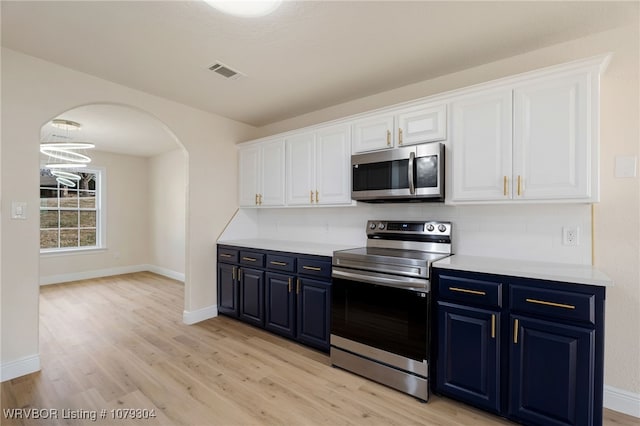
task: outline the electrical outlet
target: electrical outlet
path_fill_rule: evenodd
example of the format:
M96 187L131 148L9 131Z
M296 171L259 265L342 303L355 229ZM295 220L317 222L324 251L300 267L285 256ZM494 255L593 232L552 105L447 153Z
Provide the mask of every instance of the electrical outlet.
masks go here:
M578 246L579 242L579 228L576 226L564 226L563 229L563 245L570 246Z

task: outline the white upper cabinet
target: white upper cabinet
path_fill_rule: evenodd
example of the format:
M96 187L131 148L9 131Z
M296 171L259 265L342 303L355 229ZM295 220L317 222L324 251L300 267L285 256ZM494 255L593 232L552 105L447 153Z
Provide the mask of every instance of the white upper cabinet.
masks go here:
M244 207L267 206L284 206L284 166L285 154L284 140L278 139L260 144L241 148L239 152L239 204Z
M383 114L358 120L353 123L353 153L358 153L429 142L446 140L446 104L438 105L420 105L395 111L391 114Z
M351 196L350 127L346 125L337 125L318 130L316 134L316 188L317 193L316 204L351 204Z
M449 183L453 189L448 200L452 202L488 202L504 200L538 201L593 202L598 201L598 149L597 145L598 113L598 67L589 69L573 70L518 81L486 92L459 98L452 102L450 149L452 157Z
M351 204L350 165L350 129L348 125L338 125L319 129L312 133L307 133L296 135L286 138L286 201L287 205Z
M287 137L285 141L286 148L286 205L308 205L313 203L315 198L315 177L316 173L315 152L315 133L304 133Z
M394 115L381 115L360 120L353 123L353 140L352 145L353 153L358 153L394 147Z
M591 158L595 155L590 110L597 107L591 103L591 73L581 73L580 74L542 80L518 87L514 92L514 175L520 182L520 189L516 191L516 198L529 199L582 199L597 198L591 176L592 167Z
M411 145L436 141L441 141L446 139L446 104L428 107L422 106L402 111L397 114L396 119L396 131L395 131L397 146Z
M510 193L512 170L512 91L502 89L461 98L451 103L451 153L452 159L450 163L452 170L449 181L453 180L452 201L489 200L502 200L511 198Z

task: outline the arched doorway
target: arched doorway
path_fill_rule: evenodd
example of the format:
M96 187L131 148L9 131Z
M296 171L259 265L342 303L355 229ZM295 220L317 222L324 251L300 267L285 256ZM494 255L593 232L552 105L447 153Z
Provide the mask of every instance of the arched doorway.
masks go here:
M186 151L171 131L158 119L144 111L125 105L100 103L76 107L52 118L72 121L80 125L80 129L73 132L54 127L51 120L41 127L41 142L72 140L91 142L95 147L86 152L92 161L86 167L98 178L91 189L70 188L55 182L46 170L47 155L41 154L41 236L40 281L41 285L147 270L184 281L185 267L186 190L188 165ZM94 203L82 198L87 195L94 196L99 200ZM94 231L95 238L83 239L83 235L91 236ZM75 231L72 223L78 223ZM77 236L77 245L72 241Z

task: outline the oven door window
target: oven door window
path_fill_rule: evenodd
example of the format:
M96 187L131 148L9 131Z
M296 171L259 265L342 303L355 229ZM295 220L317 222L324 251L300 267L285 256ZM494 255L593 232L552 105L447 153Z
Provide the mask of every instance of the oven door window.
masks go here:
M428 294L395 288L334 278L332 288L331 333L338 336L421 362L427 358L428 348L428 315L429 299Z
M353 191L367 191L409 189L408 174L408 159L403 160L399 160L362 164L355 165L352 170L353 184Z

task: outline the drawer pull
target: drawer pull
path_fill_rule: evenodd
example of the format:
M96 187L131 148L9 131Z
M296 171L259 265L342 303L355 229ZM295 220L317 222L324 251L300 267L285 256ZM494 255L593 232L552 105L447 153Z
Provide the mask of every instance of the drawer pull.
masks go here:
M539 304L549 306L557 307L567 309L573 309L577 308L573 305L556 303L540 300L526 298L526 302L535 304Z
M258 259L255 258L247 257L243 257L242 260L254 262Z
M270 264L278 266L286 266L289 264L285 262L274 261L270 261Z
M232 255L224 253L221 253L220 255L221 257L230 258L232 257Z
M494 340L495 338L495 325L496 319L495 314L492 314L491 320L492 318L491 325L491 336Z
M308 270L317 271L321 271L321 268L319 267L307 266L305 265L304 264L303 269Z
M518 333L519 321L520 320L516 319L514 321L514 337L513 335L514 340L514 344L517 344L518 342Z
M481 295L483 296L487 294L484 291L472 290L461 288L453 287L449 287L449 290L452 291L466 293L477 295Z

